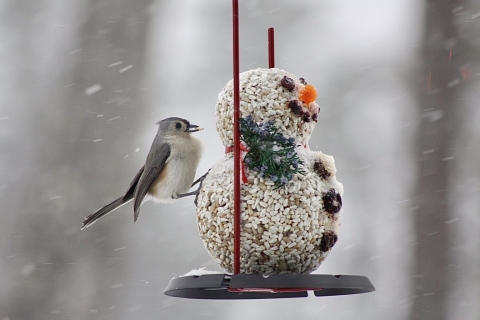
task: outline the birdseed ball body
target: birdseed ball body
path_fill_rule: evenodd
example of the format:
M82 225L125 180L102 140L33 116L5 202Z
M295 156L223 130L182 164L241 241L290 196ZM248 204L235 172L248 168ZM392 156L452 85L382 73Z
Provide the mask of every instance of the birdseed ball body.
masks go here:
M286 138L294 138L297 143L306 144L309 140L318 118L319 106L315 103L316 91L314 87L307 84L305 80L283 70L275 68L267 69L260 68L247 71L240 74L240 111L243 118L250 115L256 123L264 123L268 121L273 121L275 126L281 130ZM216 118L216 128L225 147L233 145L233 81L229 81L218 96L215 114Z
M256 274L289 273L309 273L317 269L321 262L325 259L337 240L342 209L343 186L335 178L335 167L333 157L299 147L298 153L306 173L302 175L297 173L284 187L276 188L271 180L259 177L255 171L244 168L248 183L241 183L241 272ZM199 233L209 254L228 272L233 272L233 154L229 153L213 166L203 183L197 202L197 218Z
M315 88L304 80L283 70L273 68L246 71L240 75L240 121L242 176L240 204L241 208L241 235L240 267L242 273L266 274L277 273L309 273L317 269L337 241L342 207L343 186L336 180L334 158L319 152L312 152L307 145L318 118L319 108L315 101L317 94ZM216 118L216 127L227 153L210 171L203 182L197 201L197 218L199 233L210 255L228 272L233 272L233 178L233 84L231 80L219 94L215 112Z

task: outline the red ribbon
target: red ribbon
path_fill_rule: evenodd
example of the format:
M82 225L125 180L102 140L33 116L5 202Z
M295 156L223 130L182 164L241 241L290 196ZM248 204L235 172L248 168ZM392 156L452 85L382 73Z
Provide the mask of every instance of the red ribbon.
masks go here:
M241 174L242 182L244 183L248 183L248 180L245 174L245 165L243 159L241 162ZM242 143L241 142L240 147L241 152L247 152L249 151L247 147ZM234 151L234 150L233 146L228 146L225 148L225 152L226 154Z

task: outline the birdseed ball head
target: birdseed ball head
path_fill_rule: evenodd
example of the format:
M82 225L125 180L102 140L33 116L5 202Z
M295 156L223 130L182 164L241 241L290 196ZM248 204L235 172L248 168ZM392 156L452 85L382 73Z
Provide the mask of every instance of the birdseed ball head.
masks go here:
M315 88L304 80L286 71L277 68L265 69L260 68L240 73L240 111L242 117L252 116L253 120L258 123L265 123L272 120L275 126L281 130L286 138L294 138L297 143L307 144L318 119L319 107L315 102L317 94ZM216 119L216 128L225 147L233 146L233 81L229 81L218 96L215 113Z
M313 152L300 146L297 151L305 174L296 173L289 182L279 188L268 178L259 177L259 173L244 167L244 174L248 181L241 184L241 261L240 265L242 273L261 274L284 273L312 273L328 255L338 238L342 205L343 186L335 178L336 169L333 158L320 152ZM219 265L228 272L233 272L233 154L229 153L213 166L203 183L198 199L197 214L198 229L206 249Z

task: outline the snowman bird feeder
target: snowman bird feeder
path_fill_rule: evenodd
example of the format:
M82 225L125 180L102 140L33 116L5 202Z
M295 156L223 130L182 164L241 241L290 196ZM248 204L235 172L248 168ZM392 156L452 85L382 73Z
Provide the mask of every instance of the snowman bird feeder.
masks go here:
M172 279L164 293L171 296L206 299L246 299L304 297L310 289L317 296L351 294L375 291L367 277L359 276L309 274L319 267L337 241L342 209L343 186L335 179L336 170L333 157L309 149L308 142L318 119L319 107L315 102L317 90L302 78L280 69L274 68L273 29L269 28L269 69L257 69L239 73L238 14L238 0L233 0L234 36L234 77L219 94L215 112L216 128L225 147L225 154L204 177L196 200L198 229L207 251L222 268L226 270L227 274L205 274L185 276Z

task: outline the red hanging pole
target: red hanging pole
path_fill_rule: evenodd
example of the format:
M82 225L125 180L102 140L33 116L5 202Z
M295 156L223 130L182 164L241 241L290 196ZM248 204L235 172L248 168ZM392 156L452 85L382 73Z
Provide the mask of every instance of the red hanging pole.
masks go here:
M239 57L239 19L238 0L232 0L233 26L233 82L234 90L233 94L234 106L234 193L233 197L234 203L234 259L233 263L234 274L240 274L240 234L241 230L240 225L241 218L240 205L240 163L241 159L239 123L240 117L240 80Z
M274 42L274 28L269 28L268 31L268 54L269 68L275 68L275 61Z

